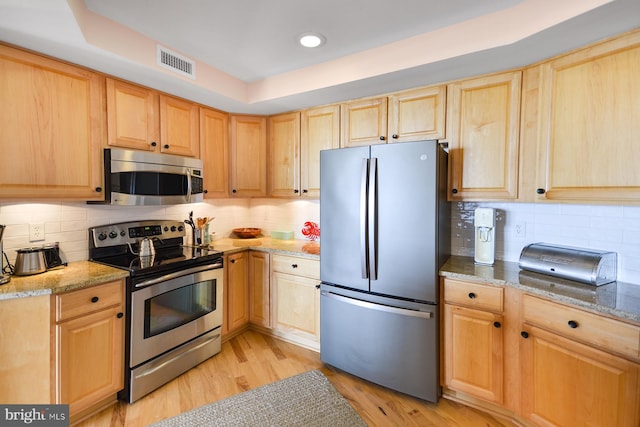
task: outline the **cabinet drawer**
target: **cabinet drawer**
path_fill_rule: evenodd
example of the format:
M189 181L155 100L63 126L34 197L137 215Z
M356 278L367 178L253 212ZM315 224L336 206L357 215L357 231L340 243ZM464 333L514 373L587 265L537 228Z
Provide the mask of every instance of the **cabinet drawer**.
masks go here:
M503 312L503 288L499 287L449 279L445 279L444 288L444 300L448 303L464 305L469 307L480 308L492 311L499 312Z
M320 265L318 260L309 259L279 255L273 255L272 262L272 270L292 274L318 279L320 276Z
M599 347L604 350L629 356L636 359L640 358L640 327L623 322L552 302L528 295L523 295L523 317L524 321L577 340Z
M121 305L123 301L124 286L123 281L114 281L67 293L56 295L56 321L59 322L116 305Z

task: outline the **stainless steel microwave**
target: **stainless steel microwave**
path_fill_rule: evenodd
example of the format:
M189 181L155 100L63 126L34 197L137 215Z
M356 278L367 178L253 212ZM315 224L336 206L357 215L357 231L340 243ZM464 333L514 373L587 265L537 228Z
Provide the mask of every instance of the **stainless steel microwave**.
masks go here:
M111 148L105 150L105 203L116 205L168 205L201 202L203 198L203 187L202 160L194 158L132 150Z

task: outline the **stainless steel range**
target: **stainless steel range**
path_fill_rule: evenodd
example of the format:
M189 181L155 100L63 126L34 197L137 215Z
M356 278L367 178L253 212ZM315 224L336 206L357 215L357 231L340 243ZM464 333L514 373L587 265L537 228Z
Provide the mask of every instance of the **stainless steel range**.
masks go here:
M177 221L153 220L117 223L89 228L89 260L130 271L130 275L127 281L127 325L125 363L125 388L119 397L131 403L219 352L221 348L221 334L223 298L223 260L221 252L205 248L183 246L184 224Z

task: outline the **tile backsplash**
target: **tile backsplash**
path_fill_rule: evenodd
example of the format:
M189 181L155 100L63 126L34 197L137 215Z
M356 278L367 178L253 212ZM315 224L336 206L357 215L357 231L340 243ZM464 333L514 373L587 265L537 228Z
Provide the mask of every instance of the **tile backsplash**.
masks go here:
M88 256L88 227L110 223L142 219L170 219L182 221L188 217L189 211L194 210L194 216L214 216L210 231L215 232L214 239L229 236L234 227L261 227L266 237L274 230L294 232L296 238L302 239L301 229L305 221L320 222L319 202L314 200L265 199L222 199L187 205L144 207L131 207L100 205L89 205L82 203L0 203L0 224L7 225L3 240L4 249L12 263L15 258L15 249L59 241L63 254L68 261L86 260ZM496 209L496 259L517 262L523 247L529 243L540 242L618 252L618 280L633 283L640 283L640 207L551 204L491 203L459 202L452 205L452 254L472 257L474 253L474 241L473 214L476 207L491 207ZM41 222L45 227L45 241L29 242L29 225Z

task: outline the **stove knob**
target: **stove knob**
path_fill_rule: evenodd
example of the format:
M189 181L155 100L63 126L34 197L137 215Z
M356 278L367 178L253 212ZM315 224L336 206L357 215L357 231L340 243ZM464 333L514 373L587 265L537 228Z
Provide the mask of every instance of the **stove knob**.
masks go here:
M112 239L116 238L119 235L114 231L112 231L109 233L109 237Z
M171 232L175 232L177 228L175 227L177 226L171 226Z
M120 233L121 238L122 237L125 237L126 235L126 233L123 229Z
M179 226L178 227L178 231L182 232L184 229L185 228L181 225Z
M164 228L164 232L167 232L169 229L166 225Z
M98 236L98 240L103 241L107 239L107 234L104 232L100 232Z

